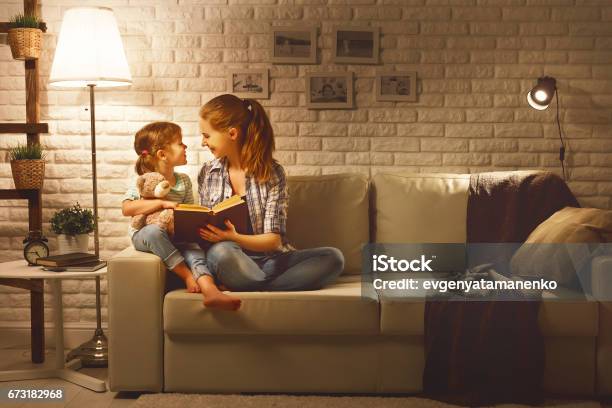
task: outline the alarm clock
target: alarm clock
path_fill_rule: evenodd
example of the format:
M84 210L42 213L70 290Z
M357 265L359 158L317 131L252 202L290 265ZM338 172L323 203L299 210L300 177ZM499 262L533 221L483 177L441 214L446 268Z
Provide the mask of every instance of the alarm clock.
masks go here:
M35 231L30 233L28 237L24 239L24 251L23 251L25 260L28 262L28 266L35 266L37 258L45 257L49 256L49 247L47 243L48 242L47 238L43 237L39 231Z

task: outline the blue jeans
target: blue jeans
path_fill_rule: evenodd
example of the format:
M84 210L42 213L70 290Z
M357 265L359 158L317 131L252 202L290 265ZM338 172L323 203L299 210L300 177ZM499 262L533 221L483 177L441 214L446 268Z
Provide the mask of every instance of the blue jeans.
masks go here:
M160 257L168 269L172 270L179 264L184 261L191 271L195 280L206 274L212 276L208 268L206 260L206 253L196 243L172 243L166 231L156 225L148 225L135 232L132 238L132 242L135 249L141 251L150 252Z
M212 245L207 252L207 262L208 268L217 279L231 291L290 291L313 290L319 289L333 282L341 273L344 267L344 258L342 252L332 247L324 247L296 250L267 256L263 255L247 255L238 244L232 241L222 241Z

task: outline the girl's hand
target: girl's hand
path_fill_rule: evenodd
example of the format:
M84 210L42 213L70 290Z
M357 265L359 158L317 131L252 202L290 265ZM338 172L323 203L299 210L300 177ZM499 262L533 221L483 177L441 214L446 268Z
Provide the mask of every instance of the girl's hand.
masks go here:
M225 224L227 228L226 230L222 230L210 224L207 224L207 228L200 228L198 232L201 238L207 241L216 243L222 241L235 241L237 236L238 235L234 226L229 219L225 219Z
M177 208L178 204L177 202L169 201L165 200L161 200L162 208L163 209L173 209Z

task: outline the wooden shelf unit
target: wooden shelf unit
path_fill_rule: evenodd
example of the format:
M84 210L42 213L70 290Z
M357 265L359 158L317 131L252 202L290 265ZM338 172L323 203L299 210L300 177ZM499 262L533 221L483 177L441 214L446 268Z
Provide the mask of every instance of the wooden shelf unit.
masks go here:
M6 133L29 134L33 134L48 133L48 124L44 123L0 123L0 133Z
M10 27L9 23L5 22L0 22L0 33L7 33L10 28ZM42 22L40 24L40 29L44 32L48 31L47 30L47 28L46 23Z
M40 133L48 133L48 124L40 123L40 97L39 74L39 60L25 60L26 109L26 123L0 123L0 133L18 133L27 135L27 144L40 144ZM44 304L42 280L38 279L0 279L0 284L30 290L31 330L31 362L40 363L44 362L44 350L45 346L44 331ZM27 199L29 212L29 231L42 231L42 208L41 191L36 189L1 189L0 194L0 199ZM24 0L24 14L40 16L38 10L38 0ZM9 28L8 22L0 22L0 33L7 33ZM46 24L43 23L41 29L46 32Z
M5 199L28 199L29 229L28 230L33 231L37 230L41 231L42 219L41 190L36 189L0 189L0 200Z

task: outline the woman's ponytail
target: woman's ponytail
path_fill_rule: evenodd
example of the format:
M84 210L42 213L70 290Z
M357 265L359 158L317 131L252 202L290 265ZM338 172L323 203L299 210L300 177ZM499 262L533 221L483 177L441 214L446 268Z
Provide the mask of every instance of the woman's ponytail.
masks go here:
M242 147L241 158L246 168L250 169L255 176L260 181L266 181L272 176L272 165L275 161L272 156L275 148L274 138L272 126L264 109L258 101L251 99L244 99L244 104L248 114L248 121L245 127L245 133L244 142Z

